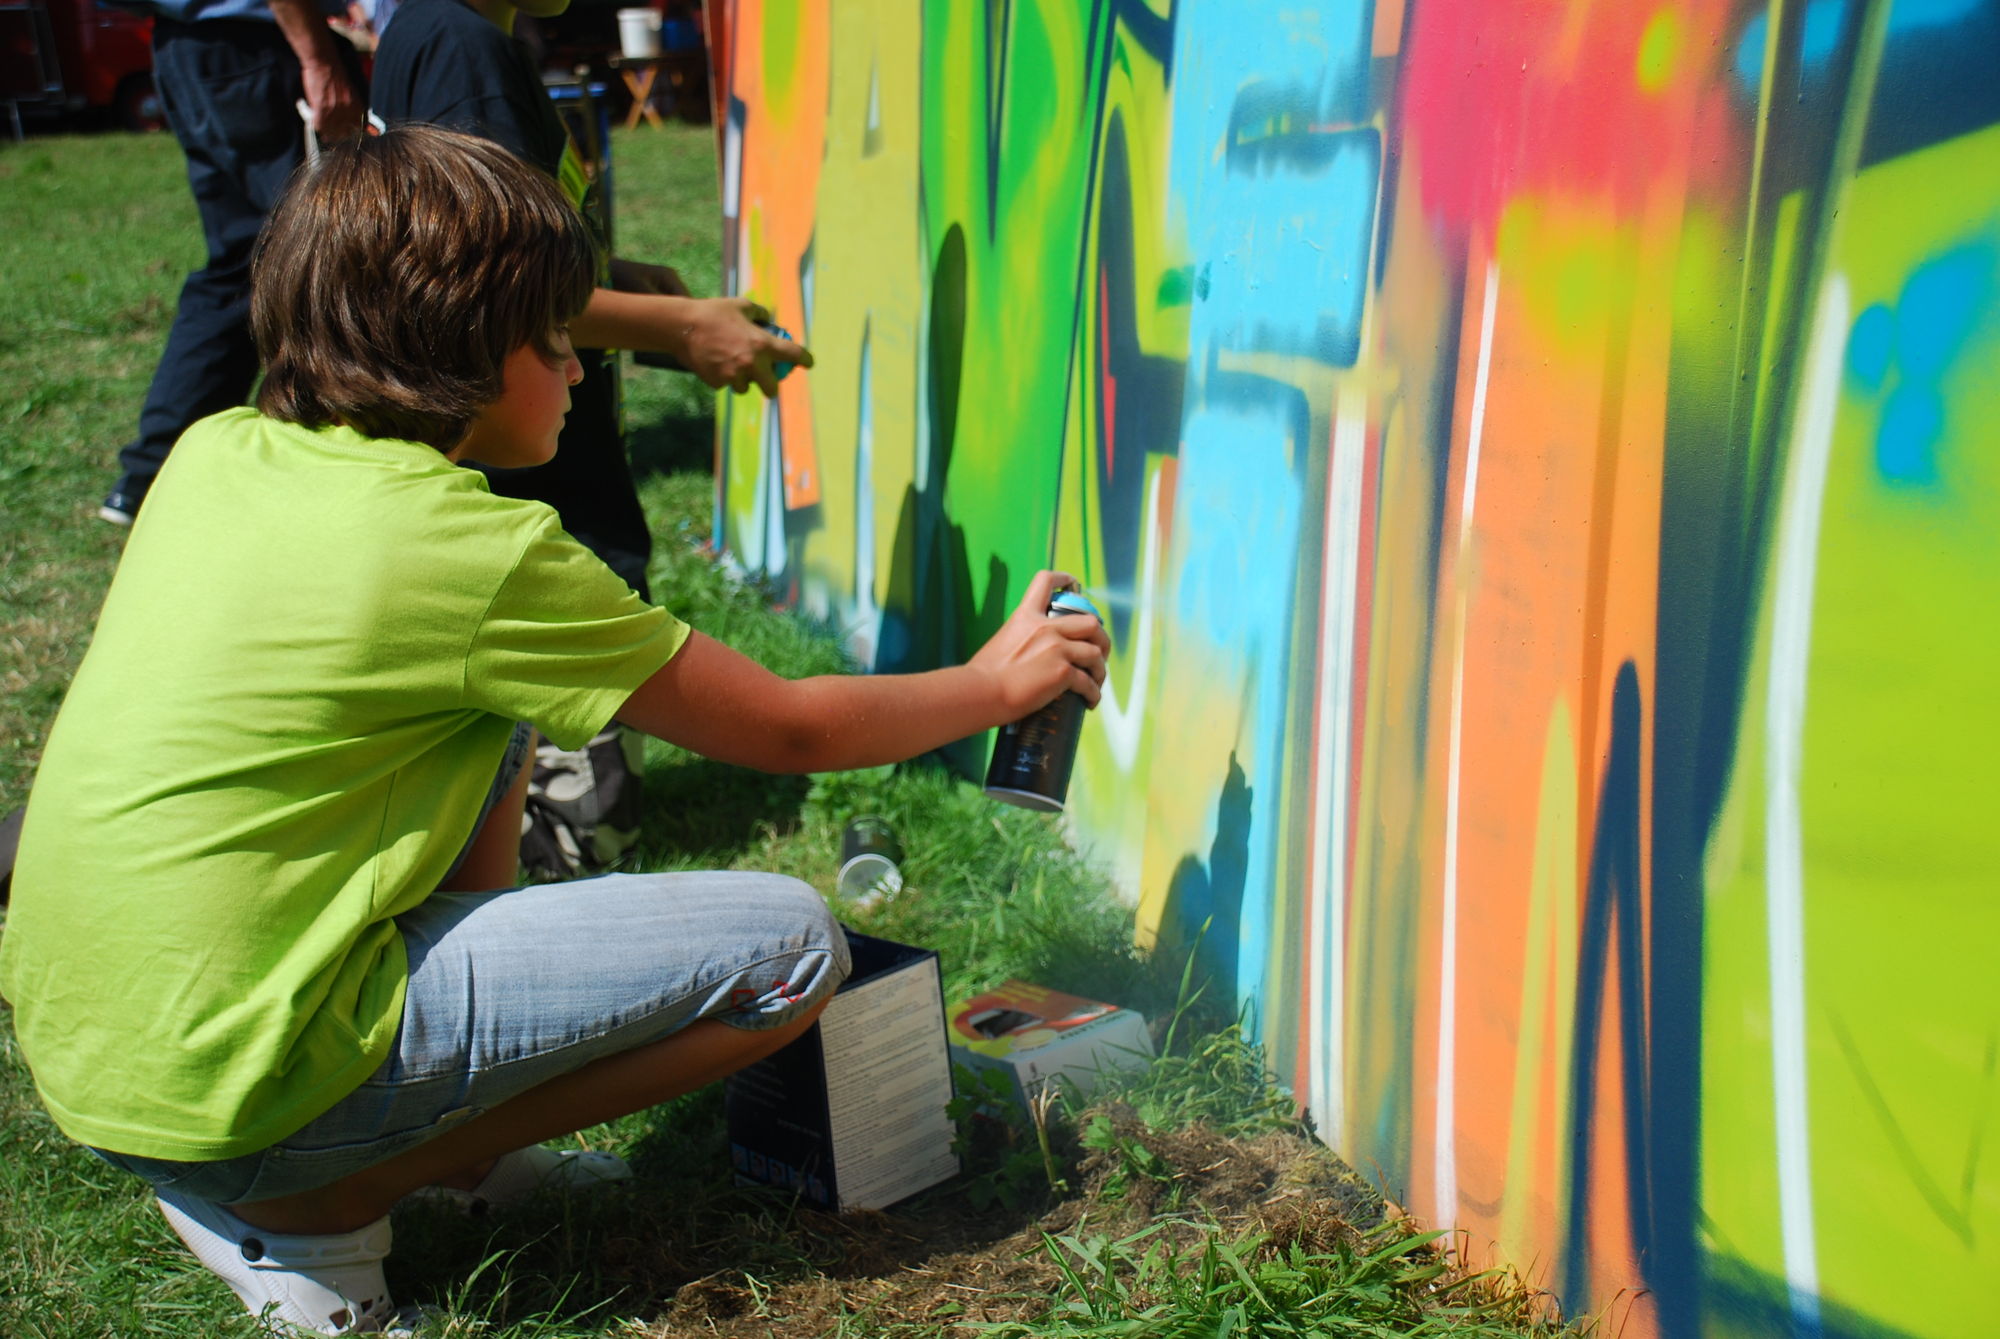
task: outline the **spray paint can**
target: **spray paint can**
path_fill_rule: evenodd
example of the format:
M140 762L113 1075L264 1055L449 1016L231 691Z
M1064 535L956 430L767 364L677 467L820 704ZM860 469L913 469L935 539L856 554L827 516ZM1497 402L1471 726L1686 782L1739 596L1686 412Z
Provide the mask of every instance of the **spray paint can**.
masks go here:
M781 382L797 365L790 361L774 359L772 365L774 377ZM780 339L791 341L793 337L789 331L771 321L758 322L766 330Z
M902 880L899 865L904 853L886 821L874 815L864 815L851 820L842 831L841 861L836 878L836 890L841 900L848 905L865 908L873 905L885 896L901 890Z
M1049 813L1063 810L1087 705L1082 696L1067 690L1044 708L1000 729L984 786L988 796L1023 807ZM1075 591L1059 591L1052 597L1047 613L1049 618L1082 612L1103 620L1091 602Z

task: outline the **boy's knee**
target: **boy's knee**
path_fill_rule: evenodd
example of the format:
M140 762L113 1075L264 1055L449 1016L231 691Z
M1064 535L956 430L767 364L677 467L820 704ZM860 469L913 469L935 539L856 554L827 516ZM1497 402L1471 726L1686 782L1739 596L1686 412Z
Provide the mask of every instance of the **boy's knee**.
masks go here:
M769 875L761 890L762 913L784 924L785 947L772 967L782 966L784 975L772 981L770 990L745 1003L732 1022L757 1028L777 1027L793 1021L809 1010L814 1015L824 1008L851 972L851 957L845 931L819 893L808 884L787 876Z
M781 875L802 906L802 912L810 921L816 934L829 944L836 947L844 965L848 960L848 947L846 931L837 918L832 908L818 890L801 880Z
M820 1000L829 999L852 971L851 953L845 929L817 890L800 880L788 880L795 888L800 901L800 913L807 923L810 942L827 955L828 967L820 984Z

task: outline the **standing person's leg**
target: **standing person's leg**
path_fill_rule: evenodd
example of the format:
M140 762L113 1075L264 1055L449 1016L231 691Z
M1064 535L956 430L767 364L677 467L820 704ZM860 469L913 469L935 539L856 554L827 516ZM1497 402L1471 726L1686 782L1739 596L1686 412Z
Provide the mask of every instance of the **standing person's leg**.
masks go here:
M121 478L99 512L106 520L129 525L180 433L199 418L244 403L259 368L248 320L250 255L264 218L303 157L303 126L294 106L303 89L298 64L275 25L246 20L185 23L162 17L155 19L155 78L164 114L186 157L189 185L201 219L207 259L183 284L172 326L141 412L138 437L120 451Z

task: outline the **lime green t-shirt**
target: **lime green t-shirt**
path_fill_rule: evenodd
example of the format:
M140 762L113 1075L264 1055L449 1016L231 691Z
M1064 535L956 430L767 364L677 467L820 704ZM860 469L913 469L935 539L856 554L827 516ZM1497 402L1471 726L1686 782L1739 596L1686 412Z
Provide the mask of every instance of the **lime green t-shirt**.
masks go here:
M493 496L482 476L423 445L281 424L244 408L204 419L181 439L134 527L87 653L52 729L27 810L0 957L0 990L13 1005L18 1038L48 1109L71 1138L122 1153L200 1162L251 1153L284 1138L352 1090L385 1059L400 1022L407 960L393 919L432 893L470 834L515 722L526 719L561 747L580 747L685 641L686 626L641 598L563 530L547 505Z

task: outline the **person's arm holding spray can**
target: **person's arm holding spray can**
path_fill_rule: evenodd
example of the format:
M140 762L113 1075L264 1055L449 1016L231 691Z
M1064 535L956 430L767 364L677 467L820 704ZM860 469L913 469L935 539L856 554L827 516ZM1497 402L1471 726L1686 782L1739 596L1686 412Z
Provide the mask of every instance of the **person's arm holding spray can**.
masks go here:
M780 773L831 771L899 762L1039 711L1067 692L1094 706L1099 696L1110 641L1098 619L1085 613L1048 613L1052 595L1074 582L1063 572L1039 572L1024 599L998 631L965 664L919 673L887 675L836 674L789 680L696 631L673 657L628 699L616 716L626 724L713 759Z
M663 365L688 370L709 386L744 394L754 385L768 398L776 398L779 378L795 366L809 368L814 364L810 350L778 331L767 308L746 297L698 298L672 293L658 283L650 290L595 289L584 311L570 322L571 339L579 346L624 349Z

